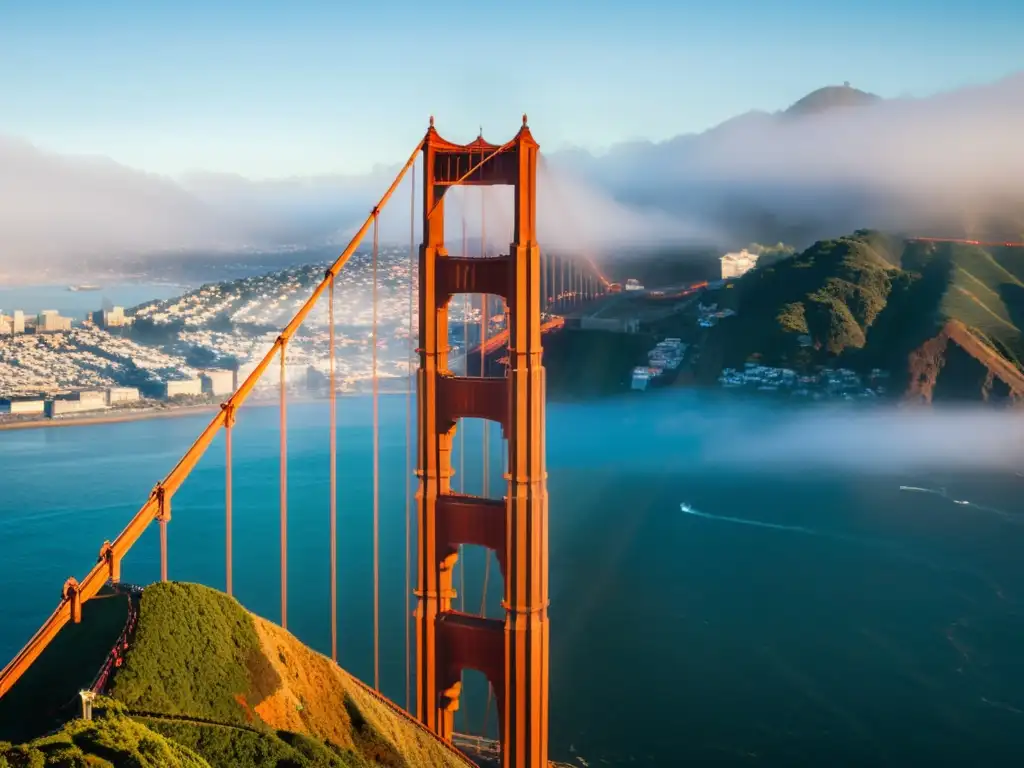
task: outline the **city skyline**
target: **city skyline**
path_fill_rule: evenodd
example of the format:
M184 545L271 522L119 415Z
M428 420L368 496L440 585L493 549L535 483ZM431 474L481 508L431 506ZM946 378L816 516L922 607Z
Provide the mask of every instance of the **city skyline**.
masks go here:
M993 0L958 8L933 8L915 0L832 4L826 11L798 0L757 7L734 0L711 10L647 1L624 6L605 2L519 3L516 15L444 0L428 15L406 1L340 9L323 2L292 3L287 13L266 3L220 4L213 10L193 2L142 8L115 1L99 8L63 3L5 8L0 40L1 135L23 139L53 153L102 155L132 168L177 177L196 171L237 174L253 179L329 174L360 175L402 157L431 113L452 140L471 140L479 125L494 141L505 138L524 110L543 128L546 151L577 147L595 153L634 139L661 140L706 129L749 110L779 111L815 88L845 82L885 97L921 96L994 81L1022 69L1013 34L1024 10ZM428 44L437 46L437 56L423 57ZM473 11L468 23L453 23Z

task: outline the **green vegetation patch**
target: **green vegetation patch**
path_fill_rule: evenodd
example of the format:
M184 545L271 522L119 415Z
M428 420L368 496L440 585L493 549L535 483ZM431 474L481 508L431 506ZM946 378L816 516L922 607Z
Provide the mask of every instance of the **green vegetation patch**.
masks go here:
M142 718L149 728L201 755L211 766L238 768L369 768L359 756L338 749L312 738L288 732L262 732L248 727L234 727L207 723L151 718Z
M172 714L236 724L259 723L259 718L251 709L280 686L280 679L263 653L251 617L234 598L201 585L170 582L156 584L146 588L142 595L137 630L123 666L114 678L111 695L134 712Z
M15 768L43 768L48 765L64 768L119 768L126 765L135 768L210 768L210 764L192 750L163 736L122 714L111 712L92 721L72 720L56 733L19 746L0 745L0 765Z
M865 347L868 331L885 310L894 281L900 273L898 266L901 251L898 242L878 233L862 231L848 237L818 242L800 254L779 260L751 272L737 283L737 317L724 321L718 335L725 348L726 365L738 365L756 354L767 362L793 362L799 358L800 336L809 335L818 357L835 356Z

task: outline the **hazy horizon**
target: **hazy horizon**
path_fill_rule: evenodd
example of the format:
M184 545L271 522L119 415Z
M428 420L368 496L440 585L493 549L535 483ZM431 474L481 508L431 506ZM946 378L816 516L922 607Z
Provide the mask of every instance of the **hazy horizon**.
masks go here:
M630 246L732 248L773 230L757 227L767 219L797 240L840 235L859 228L895 229L929 235L938 227L980 227L993 213L1024 227L1024 71L990 83L948 90L930 97L885 99L867 106L840 107L795 118L767 112L745 112L702 133L682 133L667 141L626 141L601 154L575 149L544 153L538 188L539 238L547 248L599 252ZM84 256L150 253L182 248L232 253L242 249L345 244L401 166L402 158L369 174L336 174L256 180L237 174L194 172L175 178L144 172L105 157L63 155L43 149L26 138L0 138L0 269L13 273L39 260L55 263ZM456 189L448 194L446 238L456 252L464 223L471 239L480 236L481 193L487 196L487 240L492 248L505 248L511 236L511 189ZM380 240L386 243L408 243L410 180L407 176L380 218ZM469 141L474 137L438 118L437 130L452 141ZM544 150L545 125L530 124ZM413 235L418 238L421 224L417 215ZM485 133L494 142L506 138Z

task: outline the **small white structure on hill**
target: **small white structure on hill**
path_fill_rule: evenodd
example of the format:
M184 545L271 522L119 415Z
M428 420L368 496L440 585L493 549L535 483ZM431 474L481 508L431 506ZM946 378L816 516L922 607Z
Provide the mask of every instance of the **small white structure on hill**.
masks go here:
M733 278L739 277L755 267L760 254L752 253L744 249L737 253L728 253L720 258L721 264L721 276L723 280Z

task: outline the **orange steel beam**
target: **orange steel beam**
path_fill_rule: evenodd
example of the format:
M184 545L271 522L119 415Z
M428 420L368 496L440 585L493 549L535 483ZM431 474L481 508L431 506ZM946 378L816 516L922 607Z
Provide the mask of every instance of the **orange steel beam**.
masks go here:
M160 513L158 495L173 496L203 455L220 429L224 427L228 410L240 407L249 396L277 353L279 347L289 339L301 325L327 287L329 278L325 277L283 331L262 360L229 399L163 481L156 486L147 500L121 533L110 545L106 559L102 557L77 587L76 599L84 602L96 595L107 581L113 567L119 568L123 556L136 542L148 526ZM50 616L16 656L0 672L0 697L6 694L71 618L71 598L64 597ZM335 277L351 257L365 236L378 212L385 206L416 159L424 144L420 141L389 187L341 254L326 272Z

